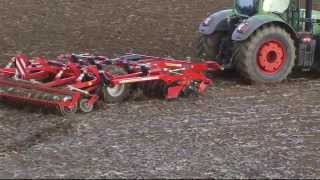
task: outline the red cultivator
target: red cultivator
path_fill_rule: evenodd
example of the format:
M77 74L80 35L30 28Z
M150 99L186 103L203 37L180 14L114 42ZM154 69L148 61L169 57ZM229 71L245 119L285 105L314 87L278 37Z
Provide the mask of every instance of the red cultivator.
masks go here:
M213 62L205 64L193 64L189 62L176 60L167 59L156 57L141 55L133 54L129 54L119 58L115 60L116 65L124 68L130 74L114 77L110 76L110 84L113 86L136 83L146 83L150 82L154 84L164 84L167 89L166 94L166 99L175 99L183 93L187 93L189 90L203 94L208 85L209 85L213 82L205 76L205 72L209 70L215 71L221 68L218 64ZM109 75L108 72L105 72L106 75Z
M74 113L79 109L83 112L91 112L96 102L100 99L110 103L119 102L124 100L129 97L132 89L135 85L140 85L150 91L164 90L166 99L173 99L178 97L183 94L189 94L193 92L202 94L205 90L212 82L205 75L205 71L216 71L220 69L219 65L213 62L200 64L194 64L189 62L135 54L128 54L114 59L110 59L102 56L84 55L76 55L75 54L61 56L55 61L38 58L31 60L22 55L18 55L12 59L6 67L0 70L0 96L3 99L38 104L45 106L58 108L63 115L67 114Z
M73 113L77 111L79 104L82 108L82 111L86 112L91 111L95 102L97 101L98 97L95 93L100 84L101 80L99 72L95 66L81 66L80 64L70 63L65 64L58 61L49 61L44 59L38 58L31 62L24 55L17 55L5 68L0 70L0 96L5 99L23 102L28 102L34 104L40 104L44 106L55 107L59 108L62 114Z

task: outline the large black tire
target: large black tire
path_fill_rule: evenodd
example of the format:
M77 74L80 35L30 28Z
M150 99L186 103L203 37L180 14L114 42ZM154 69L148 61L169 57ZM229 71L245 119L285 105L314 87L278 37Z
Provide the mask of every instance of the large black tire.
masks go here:
M102 88L101 93L102 91L102 97L105 103L116 103L121 102L125 100L130 96L131 92L131 84L123 84L112 88L108 87L106 87ZM126 75L127 73L124 69L115 65L107 65L104 70L106 70L112 75ZM118 87L118 92L117 90Z
M219 45L222 39L225 35L225 33L223 32L218 32L220 31L216 32L211 35L206 35L200 34L196 41L196 56L201 59L196 59L193 61L199 62L203 59L208 60L217 60L218 52L219 54Z
M296 55L296 51L295 44L289 33L282 28L277 26L272 25L270 26L265 26L255 32L248 40L243 42L239 44L240 49L236 57L236 63L237 69L244 78L248 80L252 83L277 83L282 81L286 79L291 72L295 64ZM277 51L272 50L275 44ZM268 48L266 52L264 48ZM283 56L279 55L283 53ZM280 49L280 53L278 53Z

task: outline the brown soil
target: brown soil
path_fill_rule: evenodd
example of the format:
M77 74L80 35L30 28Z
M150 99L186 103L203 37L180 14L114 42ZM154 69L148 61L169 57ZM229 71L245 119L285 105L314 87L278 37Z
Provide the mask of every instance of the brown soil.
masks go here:
M192 43L195 38L198 24L210 13L217 10L226 8L233 3L231 0L224 1L202 0L164 0L160 1L150 0L83 0L79 1L69 0L28 0L28 3L22 3L18 0L2 0L0 3L0 56L3 60L0 63L5 63L10 55L14 55L18 50L32 56L41 55L53 57L60 53L69 52L95 52L110 55L121 52L126 52L133 49L136 52L150 54L160 56L169 56L184 57L193 55Z
M210 88L205 96L201 97L182 98L175 101L167 101L159 99L149 99L143 97L120 104L105 105L96 109L92 114L78 114L74 117L64 118L42 111L38 108L20 107L13 107L2 104L0 111L0 163L0 176L4 178L123 178L206 178L210 177L233 178L314 178L320 177L319 170L320 166L319 145L320 136L319 121L319 95L320 83L319 79L293 79L280 85L256 86L243 85L234 77L223 79L219 79L214 87Z

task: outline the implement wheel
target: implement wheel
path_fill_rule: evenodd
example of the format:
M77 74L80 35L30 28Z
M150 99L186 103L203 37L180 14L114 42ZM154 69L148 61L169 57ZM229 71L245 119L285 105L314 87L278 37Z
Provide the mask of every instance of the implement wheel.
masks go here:
M89 113L93 111L94 107L93 105L88 104L89 100L90 99L82 99L79 103L79 107L82 112L85 113Z
M254 83L275 83L280 82L286 79L293 69L296 57L296 50L294 42L289 33L280 27L271 25L273 26L267 26L260 29L248 40L240 44L240 51L238 55L236 60L237 64L237 68L243 77L250 81Z
M130 96L131 90L131 85L129 84L121 84L113 87L104 87L102 90L102 94L103 100L107 103L116 103L121 102L128 98ZM124 69L115 65L109 65L104 69L107 71L112 75L114 76L119 75L126 75L127 73Z

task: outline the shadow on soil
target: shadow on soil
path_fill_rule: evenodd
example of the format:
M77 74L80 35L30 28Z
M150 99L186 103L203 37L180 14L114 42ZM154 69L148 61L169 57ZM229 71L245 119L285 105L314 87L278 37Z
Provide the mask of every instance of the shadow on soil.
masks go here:
M251 85L254 87L255 85L241 78L238 72L230 70L226 71L225 71L212 74L209 75L210 79L214 81L216 86L223 85ZM292 73L284 83L295 81L313 80L320 79L320 73L318 72L312 71L308 72L296 71Z

